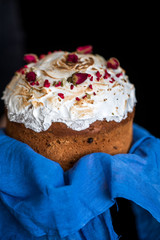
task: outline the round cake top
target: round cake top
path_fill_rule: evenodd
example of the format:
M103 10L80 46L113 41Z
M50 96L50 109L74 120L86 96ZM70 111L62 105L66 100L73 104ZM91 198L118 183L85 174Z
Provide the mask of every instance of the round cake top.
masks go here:
M58 51L50 52L46 55L42 54L39 58L33 54L26 54L24 58L27 64L16 72L10 83L6 87L3 96L7 110L9 120L14 122L23 123L26 127L38 132L47 130L51 126L52 122L62 122L74 130L79 131L88 128L90 124L98 120L114 121L118 122L127 117L127 112L132 112L136 102L135 91L134 85L129 82L128 77L120 66L119 61L115 58L111 58L107 61L102 57L98 55L92 54L92 46L78 47L75 52Z

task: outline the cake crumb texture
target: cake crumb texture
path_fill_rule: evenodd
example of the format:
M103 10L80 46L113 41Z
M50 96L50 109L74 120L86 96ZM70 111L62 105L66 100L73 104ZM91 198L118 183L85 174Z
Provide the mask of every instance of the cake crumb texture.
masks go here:
M23 124L7 121L7 126L6 131L9 136L23 142L27 144L34 150L45 157L57 162L61 165L64 170L67 170L73 166L79 159L87 154L98 152L102 152L107 153L113 155L121 153L127 153L130 147L132 140L132 127L134 115L134 111L131 113L129 113L127 118L121 121L121 123L101 121L97 121L90 125L88 129L81 131L76 131L69 128L63 123L52 123L51 127L46 131L37 133L30 129L25 127Z

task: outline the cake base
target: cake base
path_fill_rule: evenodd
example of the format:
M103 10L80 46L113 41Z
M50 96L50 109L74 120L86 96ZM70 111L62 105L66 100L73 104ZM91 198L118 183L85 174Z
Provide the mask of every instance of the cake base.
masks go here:
M107 153L113 155L121 153L127 153L131 145L132 139L132 128L134 115L134 111L128 114L127 118L118 123L114 121L106 122L108 121L97 121L91 124L89 128L81 131L76 131L68 128L66 124L57 122L53 123L47 131L37 133L30 129L25 127L23 124L12 122L7 119L7 123L6 132L9 136L23 142L27 144L34 150L38 153L48 158L57 162L61 165L64 170L67 170L73 166L76 161L80 159L84 155L96 152L102 152Z

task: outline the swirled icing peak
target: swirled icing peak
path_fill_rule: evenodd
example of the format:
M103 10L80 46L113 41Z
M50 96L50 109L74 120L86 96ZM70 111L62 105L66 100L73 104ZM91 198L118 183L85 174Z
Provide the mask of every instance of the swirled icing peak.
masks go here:
M125 72L120 66L119 61L115 58L110 58L107 62L103 57L91 53L92 46L78 47L75 52L57 51L43 55L38 58L36 55L32 54L25 55L25 60L28 64L17 71L5 90L3 96L8 113L9 120L24 124L26 127L38 132L47 130L51 126L52 122L62 122L72 129L79 131L88 128L90 124L98 120L114 121L118 122L127 117L127 112L132 112L136 102L135 91L134 85L130 83Z

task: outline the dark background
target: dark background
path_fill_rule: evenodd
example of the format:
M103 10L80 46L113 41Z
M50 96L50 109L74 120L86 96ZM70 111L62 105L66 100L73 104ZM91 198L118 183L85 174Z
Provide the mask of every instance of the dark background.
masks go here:
M106 59L113 56L119 59L121 65L129 76L130 81L135 84L138 103L137 102L135 122L148 129L155 136L160 137L159 118L159 85L160 78L158 53L159 49L158 10L158 5L149 2L141 5L129 1L123 5L122 2L98 1L91 2L83 1L76 1L72 2L68 1L36 1L0 0L0 49L1 53L0 64L0 95L11 78L14 72L24 64L23 59L24 53L34 53L39 54L61 49L62 50L74 51L77 46L92 44L94 52L104 56ZM3 101L0 101L0 115L3 111Z
M159 43L159 33L158 8L153 1L141 5L134 2L128 1L123 6L122 2L108 1L76 1L72 2L68 1L39 1L29 0L25 1L11 0L0 0L0 95L1 98L2 92L16 70L24 65L23 56L26 53L35 53L38 55L59 49L63 50L74 51L78 46L91 44L93 47L93 52L102 55L107 59L111 57L115 57L119 59L121 65L129 76L130 81L135 84L137 100L138 102L136 108L135 122L146 128L155 136L160 137L159 118L160 93L159 86L160 76ZM133 216L128 218L130 225L126 226L126 222L119 226L121 220L117 221L119 227L125 232L128 228L128 233L133 239L137 239L133 232L134 230L134 219ZM127 217L130 213L130 208L119 199L122 208L114 221L120 217ZM0 115L4 114L4 108L3 101L0 99ZM116 217L116 210L113 208L112 211ZM125 206L125 213L123 210L123 203ZM132 239L130 237L125 239Z

